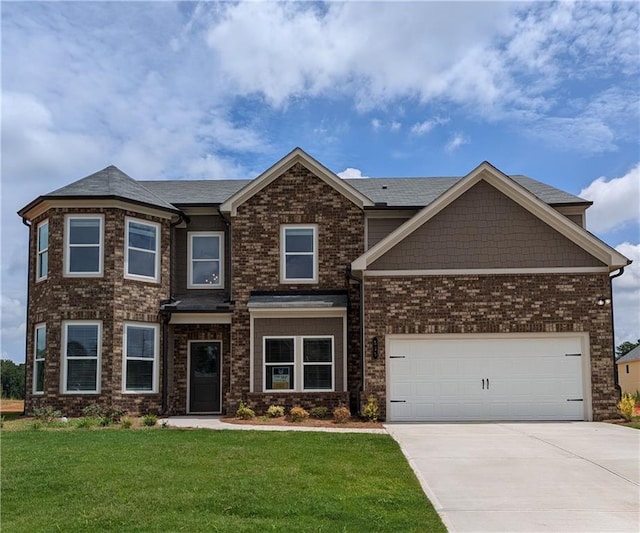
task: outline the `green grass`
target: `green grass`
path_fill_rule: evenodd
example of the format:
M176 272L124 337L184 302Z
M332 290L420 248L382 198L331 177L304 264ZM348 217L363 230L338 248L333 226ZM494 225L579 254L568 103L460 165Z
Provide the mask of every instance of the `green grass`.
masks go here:
M438 516L425 496L396 443L386 435L297 432L179 430L155 428L134 430L52 430L2 431L1 516L3 533L46 531L254 531L321 532L446 531Z

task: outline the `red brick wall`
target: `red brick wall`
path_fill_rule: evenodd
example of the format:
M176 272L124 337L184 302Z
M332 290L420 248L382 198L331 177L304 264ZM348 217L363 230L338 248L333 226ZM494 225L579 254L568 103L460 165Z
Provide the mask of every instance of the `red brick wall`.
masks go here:
M377 396L381 407L381 416L385 416L385 336L391 334L431 334L561 332L589 332L590 348L593 417L596 421L615 417L617 396L613 378L613 340L611 316L611 306L597 306L595 302L597 296L609 294L609 279L607 273L595 274L485 275L414 277L367 277L365 284L365 346L370 348L373 337L379 337L379 358L374 360L365 348L366 382L362 402L371 392Z
M237 216L231 221L232 245L232 297L235 302L232 337L231 389L229 409L234 412L237 404L250 391L249 360L249 342L250 332L247 302L252 290L350 290L349 295L353 302L347 318L350 330L357 326L358 316L357 289L350 287L347 275L347 266L364 251L364 218L362 210L300 164L296 164L238 208ZM318 224L319 265L318 284L280 284L280 225L298 223ZM358 334L349 342L348 369L353 372L352 360L358 361ZM349 376L350 389L357 376Z
M170 228L168 220L112 208L78 209L57 209L50 210L33 222L30 238L29 252L30 256L29 279L30 288L27 324L27 351L26 368L27 390L25 408L27 413L31 413L34 406L50 406L61 410L66 415L78 415L84 406L93 403L111 405L128 410L132 414L157 412L161 405L161 394L122 394L123 321L137 321L157 324L161 323L158 311L160 301L169 297ZM99 394L61 394L62 352L62 327L65 320L102 320L101 382ZM72 278L63 276L64 232L64 216L71 213L104 214L104 277ZM124 278L125 216L153 221L161 224L161 242L160 283L150 283ZM47 328L47 350L45 364L44 395L32 395L34 325L45 321ZM44 219L49 219L49 262L48 279L35 284L36 225ZM160 354L158 365L162 364Z

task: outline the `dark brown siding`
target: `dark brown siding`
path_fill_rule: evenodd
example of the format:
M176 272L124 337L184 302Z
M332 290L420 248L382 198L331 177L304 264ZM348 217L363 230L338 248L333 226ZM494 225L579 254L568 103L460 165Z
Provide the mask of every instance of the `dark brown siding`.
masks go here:
M370 268L374 270L459 269L486 268L582 267L604 266L601 262L487 183L481 181L373 263Z
M263 336L291 336L332 335L334 339L334 355L335 391L343 391L344 366L343 341L343 318L306 318L302 319L280 318L262 318L254 320L254 391L261 393L263 381Z
M367 218L367 249L373 246L383 239L402 224L408 220L408 218Z

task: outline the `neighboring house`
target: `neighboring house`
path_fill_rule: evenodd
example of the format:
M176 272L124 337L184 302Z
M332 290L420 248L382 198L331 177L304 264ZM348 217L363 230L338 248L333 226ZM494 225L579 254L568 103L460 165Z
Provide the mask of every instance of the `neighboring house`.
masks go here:
M640 345L634 348L616 361L618 370L619 385L623 393L627 393L634 394L640 391Z
M485 161L462 178L342 179L298 148L253 180L199 181L136 181L112 166L32 201L18 213L30 227L27 339L27 414L37 405L48 405L75 415L87 404L98 402L127 409L131 413L233 413L241 400L260 411L272 404L333 407L343 403L358 411L370 395L377 397L383 418L393 421L463 420L597 420L616 416L610 273L619 273L630 261L584 229L587 201L523 176L507 176Z

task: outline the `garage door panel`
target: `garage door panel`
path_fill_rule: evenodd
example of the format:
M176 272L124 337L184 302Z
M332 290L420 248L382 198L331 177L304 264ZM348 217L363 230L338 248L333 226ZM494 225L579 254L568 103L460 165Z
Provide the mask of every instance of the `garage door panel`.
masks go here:
M580 420L584 419L584 402L568 402L567 399L583 399L581 341L580 337L518 338L458 338L443 339L391 339L389 347L390 356L403 354L404 358L390 358L389 363L389 399L402 399L405 403L390 404L389 420Z

